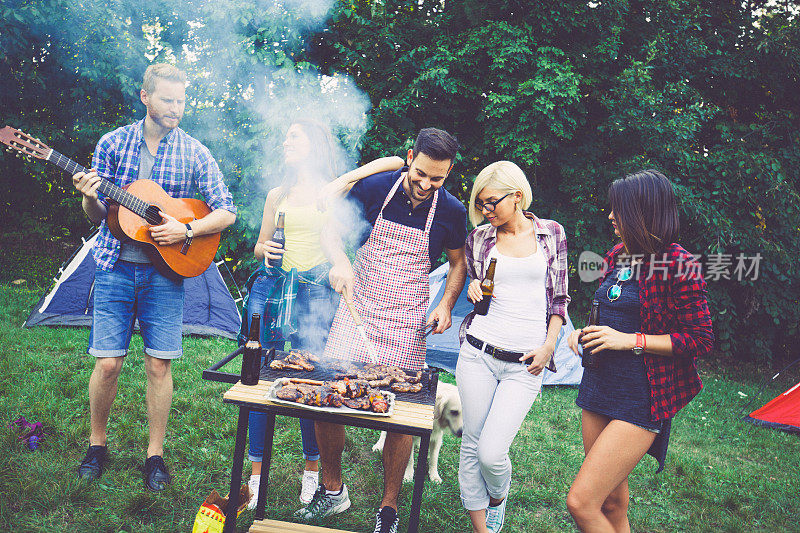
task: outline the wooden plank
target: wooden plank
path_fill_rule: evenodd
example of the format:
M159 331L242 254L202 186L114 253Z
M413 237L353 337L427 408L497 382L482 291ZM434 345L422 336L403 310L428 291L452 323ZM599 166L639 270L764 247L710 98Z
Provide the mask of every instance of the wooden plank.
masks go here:
M271 520L254 521L249 531L251 533L352 533L344 530L324 528L316 526Z
M348 417L369 420L378 420L389 423L426 429L432 429L433 411L433 406L429 405L410 402L396 401L394 414L390 417L379 417L346 413L340 413ZM280 405L285 408L294 409L284 404L276 404L267 400L265 396L273 382L261 380L256 386L245 386L239 382L225 392L223 399L230 402L241 402L264 405ZM298 413L302 413L305 409L297 408Z

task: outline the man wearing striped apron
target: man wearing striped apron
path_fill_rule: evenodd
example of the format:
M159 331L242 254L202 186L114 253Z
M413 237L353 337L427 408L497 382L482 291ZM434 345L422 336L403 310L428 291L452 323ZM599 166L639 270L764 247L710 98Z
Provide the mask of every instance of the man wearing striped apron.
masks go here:
M457 140L443 130L427 128L420 131L414 146L407 154L407 168L374 175L356 183L348 197L362 208L366 219L373 225L369 236L358 251L353 266L341 249L331 250L331 284L339 293L345 289L364 322L368 339L375 349L380 363L414 370L421 369L425 362L425 340L421 330L425 324L439 323L432 332L441 333L451 326L451 311L463 286L466 275L465 243L466 231L466 210L462 203L441 187L452 168L458 145ZM342 512L351 505L341 474L341 457L345 440L344 426L317 421L316 430L322 462L322 482L311 503L298 513L305 518L318 518ZM376 517L375 533L395 533L398 525L397 499L412 446L412 436L389 433L383 450L384 490L381 506ZM335 317L325 352L329 357L370 361L369 352L359 333L343 298ZM444 251L451 266L441 303L426 317L429 301L429 273L433 263Z

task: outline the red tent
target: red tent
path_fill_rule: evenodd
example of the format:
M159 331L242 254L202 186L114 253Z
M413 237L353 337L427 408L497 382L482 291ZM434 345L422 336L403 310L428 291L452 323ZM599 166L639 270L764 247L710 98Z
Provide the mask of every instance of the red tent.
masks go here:
M793 433L800 433L800 383L798 383L790 389L775 398L759 409L750 413L748 419L753 423Z

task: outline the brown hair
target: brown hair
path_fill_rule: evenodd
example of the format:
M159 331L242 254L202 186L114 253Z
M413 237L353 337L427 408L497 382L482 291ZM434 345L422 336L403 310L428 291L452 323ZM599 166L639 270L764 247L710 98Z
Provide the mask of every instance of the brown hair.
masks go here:
M304 134L308 137L311 148L308 164L315 173L326 181L331 181L343 173L342 162L343 155L336 140L327 125L313 119L301 118L291 122L290 126L295 124L301 127ZM297 174L292 168L287 168L284 181L278 195L278 201L286 196L291 188L297 183Z
M614 181L609 188L608 196L618 229L629 254L654 254L662 252L672 243L676 241L679 231L679 219L675 195L670 181L659 170L647 169Z
M157 80L160 79L186 84L186 74L175 66L167 63L158 63L148 66L144 74L143 79L142 88L147 94L151 94L155 91Z

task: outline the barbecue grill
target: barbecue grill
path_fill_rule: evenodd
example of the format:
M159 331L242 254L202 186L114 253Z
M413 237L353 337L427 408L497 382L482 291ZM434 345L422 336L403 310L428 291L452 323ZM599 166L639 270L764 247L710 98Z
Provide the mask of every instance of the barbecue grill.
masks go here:
M203 379L236 384L223 395L223 402L239 406L236 440L231 477L231 487L224 532L235 532L239 488L241 484L244 455L244 449L250 411L264 412L268 417L264 437L264 452L261 481L254 523L251 531L271 531L291 527L290 524L264 520L265 507L276 415L282 415L407 434L421 437L414 479L414 485L408 531L414 533L418 532L422 492L427 471L427 456L433 420L433 411L438 383L437 369L425 368L422 374L422 390L415 393L396 393L395 412L391 417L376 417L367 412L357 414L324 412L305 409L300 403L296 406L273 403L266 399L266 393L274 380L285 377L309 379L323 381L334 380L339 371L331 366L338 360L322 359L311 372L299 370L274 370L265 365L261 368L259 385L245 386L239 382L240 375L219 370L226 364L242 353L243 348L239 348L203 372ZM276 357L282 358L288 353L271 349L266 356L267 363ZM352 364L359 368L364 364L353 360Z

